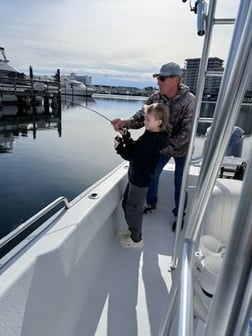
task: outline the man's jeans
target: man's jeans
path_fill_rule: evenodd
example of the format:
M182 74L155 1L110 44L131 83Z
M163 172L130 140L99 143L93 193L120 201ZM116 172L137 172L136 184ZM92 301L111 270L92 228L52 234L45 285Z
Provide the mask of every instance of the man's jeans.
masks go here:
M167 164L171 157L161 156L155 170L155 172L148 189L146 200L147 204L154 206L156 206L158 199L157 195L158 193L159 178L164 166ZM175 190L175 204L174 215L177 216L178 209L179 205L180 191L182 182L183 172L184 167L186 159L186 155L182 157L178 157L174 158L175 162L175 174L174 178ZM183 208L186 208L187 199L187 195L186 193L185 207Z

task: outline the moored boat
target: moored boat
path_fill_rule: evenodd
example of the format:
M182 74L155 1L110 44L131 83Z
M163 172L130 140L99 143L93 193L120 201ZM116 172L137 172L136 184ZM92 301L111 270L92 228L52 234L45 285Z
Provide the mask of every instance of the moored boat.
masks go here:
M65 76L61 76L61 94L67 96L89 97L92 97L94 90L92 87L86 85L80 81L77 80L71 77Z
M9 65L9 61L6 56L4 47L0 47L0 87L2 82L5 83L3 84L8 83L8 79L10 83L13 78L23 77L23 74L19 73L15 68ZM0 102L5 102L9 103L16 102L18 98L14 95L4 94L6 93L2 92L0 94Z
M20 73L13 67L8 64L9 62L9 61L6 56L5 51L3 47L0 47L0 77L17 77Z

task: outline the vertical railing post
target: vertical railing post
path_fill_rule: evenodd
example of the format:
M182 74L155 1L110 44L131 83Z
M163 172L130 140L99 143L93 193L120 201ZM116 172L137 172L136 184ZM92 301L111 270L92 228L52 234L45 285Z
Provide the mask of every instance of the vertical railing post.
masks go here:
M194 336L193 329L193 278L194 248L194 244L189 240L185 240L183 246L183 251L182 256L180 282L179 300L179 304L180 310L179 308L178 325L178 336Z
M193 259L194 255L186 253L185 249L188 248L188 244L194 246L200 230L203 217L216 180L221 163L236 120L240 110L245 91L249 83L252 73L252 7L251 0L241 0L240 4L239 13L235 27L226 68L224 73L217 100L211 134L209 140L206 150L193 200L186 227L181 266L179 264L178 271L182 274L186 274L187 282L192 291L190 272L193 270ZM237 218L237 232L233 231L232 236L240 242L233 245L236 247L232 252L237 252L237 258L240 257L239 248L243 241L245 245L246 251L243 249L246 260L238 259L241 264L240 272L235 278L235 268L232 270L238 292L233 292L233 303L239 315L241 315L241 309L248 309L251 305L252 290L251 283L251 233L252 207L246 210L246 203L240 205L240 216L245 216L243 223L245 227L242 233L246 232L241 238L241 242L237 238L239 235L239 223ZM186 290L183 280L178 286L177 282L172 284L178 291L180 297L179 314L182 325L178 331L178 335L184 336L187 329L191 333L191 307L192 302L188 304L190 296ZM241 335L238 333L244 329L244 325L248 322L248 314L243 315L243 321L239 325L238 316L232 314L232 304L230 299L227 303L228 310L228 316L224 322L224 326L227 333L224 333L227 336L235 335L231 332L236 332L235 336ZM210 315L212 323L206 330L205 336L222 336L223 332L221 328L217 329L216 321L221 320L220 316L216 312L212 312L213 308L211 305L211 311ZM228 272L231 262L231 251L226 262L226 273L221 278L219 282L218 288L223 288L228 281ZM243 201L251 203L252 193L252 175L249 181L249 191ZM243 294L239 302L239 293L243 291L237 280L241 280L244 289L242 294L246 293L250 298L249 302ZM182 219L183 205L181 202L179 211ZM218 300L219 312L225 313L224 309L220 308L220 300ZM169 320L169 317L165 316L164 323ZM173 311L168 304L168 312ZM189 152L192 150L191 146L193 139L190 144ZM231 329L230 324L234 325L235 329ZM185 187L185 180L183 176L183 183ZM165 326L162 326L161 330L165 330ZM229 292L225 293L227 299ZM187 309L182 305L186 303ZM179 222L176 229L180 228ZM212 1L213 7L216 1ZM186 317L186 311L190 316ZM189 166L188 161L191 157L187 161L189 173ZM234 247L231 245L229 251ZM184 189L184 196L187 189ZM195 125L193 131L196 132ZM174 263L177 258L173 258ZM174 248L176 257L176 249Z
M180 231L184 210L188 181L188 177L190 168L191 160L193 152L195 139L197 133L198 119L200 115L203 94L204 90L205 78L205 74L207 70L209 52L213 29L213 24L216 6L216 0L210 2L209 10L207 18L207 28L203 48L199 70L196 93L196 100L195 108L193 124L189 146L183 175L181 189L177 221L175 237L173 253L171 264L171 268L176 267L179 251L178 250Z
M233 38L227 63L223 76L215 109L214 118L206 148L204 160L203 160L196 190L194 195L193 202L189 215L185 234L186 238L191 239L194 241L197 239L206 207L214 186L225 151L232 133L233 127L239 114L245 91L248 86L252 72L251 44L252 36L252 19L250 22L247 14L246 25L244 15L239 15L235 27L234 33L235 39ZM241 3L241 8L240 12L245 12L241 9L245 8L248 11L250 0L243 0ZM239 45L236 41L239 36ZM233 52L235 47L236 53Z

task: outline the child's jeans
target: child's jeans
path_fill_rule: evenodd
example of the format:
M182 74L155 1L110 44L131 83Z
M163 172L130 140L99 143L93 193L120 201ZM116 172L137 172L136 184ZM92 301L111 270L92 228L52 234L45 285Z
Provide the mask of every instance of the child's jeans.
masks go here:
M142 229L143 213L143 209L145 201L146 194L148 187L141 187L134 185L129 182L125 190L122 205L124 212L126 221L131 232L131 237L133 241L138 242L142 239Z

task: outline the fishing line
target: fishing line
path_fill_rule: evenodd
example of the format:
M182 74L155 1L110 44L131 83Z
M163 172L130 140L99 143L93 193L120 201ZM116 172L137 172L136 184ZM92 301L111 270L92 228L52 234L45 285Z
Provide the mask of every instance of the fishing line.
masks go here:
M97 114L105 119L111 123L112 119L111 121L108 117L97 111L88 107L89 106L85 106L81 105L83 107Z
M89 106L84 106L84 105L72 102L67 106L67 110L71 105L76 105L82 107L91 111L95 113L101 117L105 119L111 123L113 121L108 118L108 117L101 113L93 109L88 107Z

